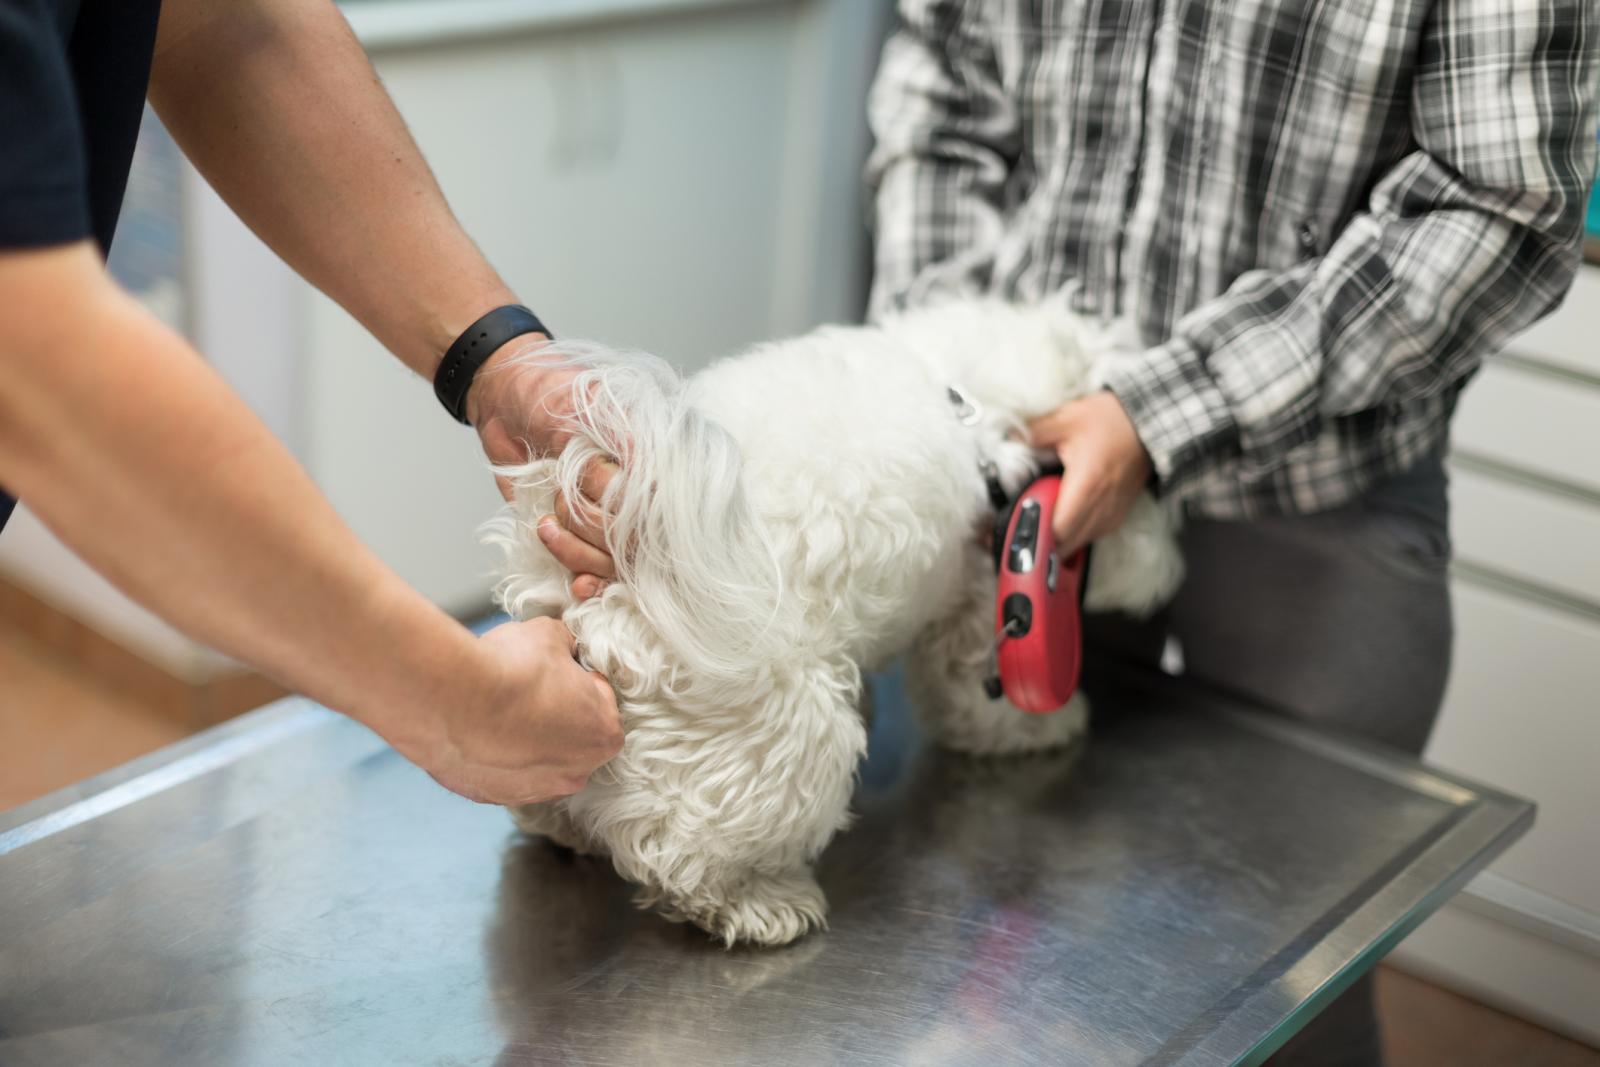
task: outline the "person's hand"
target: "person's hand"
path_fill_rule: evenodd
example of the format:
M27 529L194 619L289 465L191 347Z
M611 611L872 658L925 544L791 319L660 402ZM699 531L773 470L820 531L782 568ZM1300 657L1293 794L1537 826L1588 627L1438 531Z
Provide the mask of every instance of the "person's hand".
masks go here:
M584 471L579 487L583 498L575 507L561 494L557 495L554 514L541 517L537 525L538 536L557 560L574 574L571 590L580 601L598 595L616 575L615 562L607 547L602 514L597 502L617 468L611 463L591 463Z
M466 401L466 416L479 435L484 452L495 465L518 465L531 457L557 454L571 436L568 421L573 412L572 384L577 372L554 355L542 355L550 339L536 333L522 335L501 346L475 373ZM496 478L502 496L509 501L512 488L505 478Z
M1040 448L1054 448L1063 464L1062 486L1051 523L1058 546L1063 556L1119 528L1150 476L1151 463L1133 425L1118 399L1110 391L1100 391L1073 401L1028 425L1029 443Z
M467 416L478 432L487 457L498 466L523 463L531 456L557 454L571 436L566 421L573 411L572 384L577 372L553 359L539 359L539 350L549 342L542 334L529 334L504 344L477 372L467 398ZM617 468L611 463L596 461L584 471L581 487L585 499L575 505L558 496L555 513L538 520L538 535L555 558L575 576L571 589L580 600L595 596L616 576L615 564L608 550L597 504ZM496 477L503 498L511 499L512 487L504 477Z
M484 672L480 685L464 684L462 704L447 712L425 742L397 747L447 789L478 802L513 805L541 802L578 792L593 771L617 754L624 739L614 695L604 677L584 670L574 659L574 637L558 619L543 618L499 626L477 640L478 661Z

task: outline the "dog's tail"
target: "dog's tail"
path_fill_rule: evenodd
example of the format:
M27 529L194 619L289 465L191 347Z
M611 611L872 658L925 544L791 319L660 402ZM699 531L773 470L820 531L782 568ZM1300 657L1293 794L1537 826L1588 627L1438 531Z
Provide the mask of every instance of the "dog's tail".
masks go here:
M537 350L540 361L557 357L579 372L572 383L570 414L561 415L573 436L558 457L499 470L524 492L563 494L570 508L586 507L580 485L586 467L597 459L618 464L597 508L621 585L649 626L693 677L656 679L666 689L736 681L756 664L781 664L795 637L786 619L783 573L775 550L753 512L742 481L742 453L731 433L688 403L682 378L661 359L643 353L615 351L592 343L564 342ZM515 529L502 521L490 524L485 537L516 558L509 540L526 546L533 530ZM529 614L519 596L537 598L513 577L500 586L501 601L515 614Z

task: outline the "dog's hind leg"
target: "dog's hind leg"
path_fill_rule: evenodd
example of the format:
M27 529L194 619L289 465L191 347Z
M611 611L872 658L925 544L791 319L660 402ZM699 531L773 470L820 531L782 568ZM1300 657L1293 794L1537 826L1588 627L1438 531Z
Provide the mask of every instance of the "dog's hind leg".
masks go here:
M581 792L570 801L577 823L603 841L619 873L641 886L640 902L678 920L691 922L727 943L784 944L823 924L827 902L812 873L812 864L825 845L847 822L857 763L866 750L866 734L855 707L861 676L852 662L842 657L798 667L746 707L729 709L715 740L690 749L694 759L647 759L625 750L606 782ZM647 755L657 735L677 736L707 725L704 714L635 728L628 741Z
M996 582L986 551L974 545L965 560L967 576L966 593L948 616L924 629L908 654L908 691L926 729L937 743L952 750L983 755L1019 754L1066 746L1084 732L1087 724L1088 703L1080 691L1062 710L1043 715L1025 713L1001 697L991 699L984 684L993 671L994 605Z

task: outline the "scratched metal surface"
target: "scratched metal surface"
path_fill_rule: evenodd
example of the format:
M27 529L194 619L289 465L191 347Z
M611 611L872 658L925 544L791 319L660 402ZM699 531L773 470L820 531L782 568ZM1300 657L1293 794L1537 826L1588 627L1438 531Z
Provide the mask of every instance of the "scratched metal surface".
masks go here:
M0 819L0 1062L10 1067L52 1064L774 1064L1221 1063L1258 1061L1532 821L1531 805L1384 755L1354 750L1156 679L1104 688L1089 745L1054 757L973 762L920 746L893 681L880 681L871 752L857 797L858 823L826 852L820 874L832 904L832 929L781 951L721 950L696 932L632 909L628 889L605 865L520 839L501 812L451 798L357 727L313 706L289 701Z

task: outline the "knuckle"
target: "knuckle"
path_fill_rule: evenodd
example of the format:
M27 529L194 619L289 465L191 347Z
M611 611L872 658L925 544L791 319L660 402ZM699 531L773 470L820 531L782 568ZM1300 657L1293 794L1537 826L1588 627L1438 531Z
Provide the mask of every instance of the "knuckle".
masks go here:
M582 790L587 783L587 775L571 774L565 774L557 777L549 783L546 790L546 800L552 800L573 795Z

